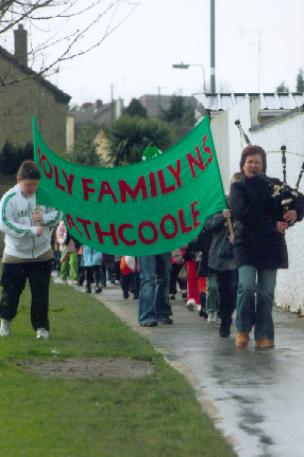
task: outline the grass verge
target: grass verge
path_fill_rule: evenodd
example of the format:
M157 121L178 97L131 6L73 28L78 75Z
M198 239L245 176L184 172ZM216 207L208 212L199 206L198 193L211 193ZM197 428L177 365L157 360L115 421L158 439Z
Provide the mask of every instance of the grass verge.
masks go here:
M208 418L201 411L193 390L184 377L166 364L161 355L154 351L149 343L130 329L93 297L88 297L68 287L52 284L50 315L52 330L51 339L47 341L37 340L29 322L29 292L27 288L23 294L17 318L13 322L13 336L0 339L0 384L1 388L0 433L1 455L8 457L115 457L230 457L235 455ZM20 360L53 360L54 349L59 353L58 357L127 357L155 362L155 374L141 379L109 379L87 380L44 379L23 370L16 362Z

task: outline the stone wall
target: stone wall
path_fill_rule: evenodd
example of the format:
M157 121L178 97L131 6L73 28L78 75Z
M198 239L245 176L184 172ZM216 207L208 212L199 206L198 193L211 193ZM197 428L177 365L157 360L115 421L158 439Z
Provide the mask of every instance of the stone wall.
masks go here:
M38 126L48 146L56 151L66 151L66 121L68 109L68 101L63 101L59 91L57 92L34 78L24 79L25 75L20 69L11 62L0 56L1 75L5 75L5 79L10 80L22 79L19 82L0 87L0 149L7 140L16 145L24 146L28 142L33 142L32 127L32 116L36 113Z

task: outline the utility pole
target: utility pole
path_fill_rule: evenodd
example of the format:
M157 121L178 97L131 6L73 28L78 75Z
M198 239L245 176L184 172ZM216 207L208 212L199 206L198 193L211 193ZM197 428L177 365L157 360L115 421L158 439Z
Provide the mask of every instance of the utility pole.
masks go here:
M258 92L261 92L261 65L262 45L262 29L258 28L257 29L253 29L257 32L257 41L251 42L249 42L249 44L258 46L257 47L257 80Z
M210 0L210 91L212 94L216 93L216 86L215 65L215 0Z
M240 29L239 31L241 35L253 34L258 37L253 41L248 41L248 44L251 45L256 46L257 50L257 91L261 93L262 87L262 78L263 74L262 69L262 52L266 44L269 44L274 40L270 41L265 41L263 38L266 32L272 31L277 32L281 34L283 30L284 31L290 31L290 29L286 27L269 27L265 28L248 28Z

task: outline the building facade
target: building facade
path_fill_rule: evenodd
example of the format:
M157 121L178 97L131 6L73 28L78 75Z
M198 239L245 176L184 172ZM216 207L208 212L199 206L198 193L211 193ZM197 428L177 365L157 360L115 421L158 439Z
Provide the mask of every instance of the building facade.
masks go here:
M18 29L15 33L15 55L11 54L1 47L0 48L0 149L7 141L17 146L24 146L27 142L33 143L32 126L32 116L36 114L38 127L49 147L60 152L66 151L67 143L67 126L68 104L71 97L59 89L27 66L27 44L22 44L22 40L26 40L26 32L20 24Z

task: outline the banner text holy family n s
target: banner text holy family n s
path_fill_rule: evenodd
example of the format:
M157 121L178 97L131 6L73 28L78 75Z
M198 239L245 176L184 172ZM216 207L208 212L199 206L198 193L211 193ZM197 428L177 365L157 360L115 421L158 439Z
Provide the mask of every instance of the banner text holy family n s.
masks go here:
M198 235L207 217L226 208L225 200L219 168L208 119L204 118L184 139L161 155L149 161L122 167L102 168L82 166L65 160L49 149L37 129L35 119L33 121L35 162L39 165L42 176L37 195L38 204L59 208L63 211L67 226L72 235L82 243L105 253L123 255L146 255L167 252L186 244Z

